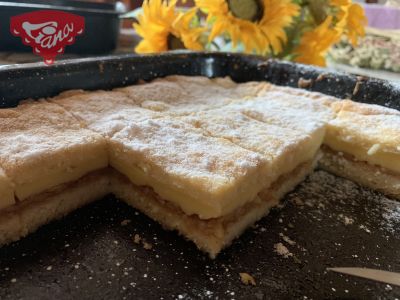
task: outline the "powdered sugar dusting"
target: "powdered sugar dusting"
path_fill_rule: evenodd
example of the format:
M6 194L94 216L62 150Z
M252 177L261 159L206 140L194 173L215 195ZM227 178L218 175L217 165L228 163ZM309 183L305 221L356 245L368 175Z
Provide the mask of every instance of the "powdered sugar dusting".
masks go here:
M347 226L354 226L360 230L368 234L375 230L388 231L394 233L399 232L400 226L400 204L398 201L391 199L380 193L361 187L353 182L330 174L324 171L318 171L311 174L306 182L302 183L300 191L308 196L304 203L296 200L303 197L294 193L290 195L290 200L298 206L306 205L314 208L318 211L324 211L330 206L337 204L338 209L336 214L332 214L330 217L331 222L338 222ZM371 202L377 203L380 205L368 205L368 201L360 207L365 211L365 215L374 214L381 216L381 228L376 228L371 227L367 219L359 219L360 213L352 215L341 212L339 207L342 205L353 207L359 209L359 199L365 199Z
M215 181L229 182L247 174L253 170L257 169L261 161L261 157L255 153L241 148L222 139L204 136L202 131L178 120L173 120L169 118L158 118L158 119L138 121L131 120L124 129L113 136L112 140L117 143L121 142L126 147L133 153L138 153L147 160L156 164L166 170L169 174L173 174L190 178L209 178L210 182Z

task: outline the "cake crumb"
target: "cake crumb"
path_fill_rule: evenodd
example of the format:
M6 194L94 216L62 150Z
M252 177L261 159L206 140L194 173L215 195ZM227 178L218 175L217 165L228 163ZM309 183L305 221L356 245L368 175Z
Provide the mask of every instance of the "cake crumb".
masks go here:
M303 206L305 205L303 200L298 197L294 197L292 200L294 203L295 204L298 206Z
M390 291L393 290L392 286L388 284L387 284L385 288L386 291Z
M288 250L286 246L285 247L282 243L278 243L274 245L275 251L278 254L286 258L293 256L293 254Z
M344 223L345 225L349 225L354 223L354 220L351 218L345 216L344 219Z
M327 76L327 74L326 73L323 73L319 74L315 81L318 82L324 80Z
M359 81L357 81L353 90L353 96L355 96L359 91L362 83Z
M313 80L311 79L305 79L301 77L298 81L298 87L301 88L306 88L312 86L313 82Z
M381 147L381 145L379 144L373 144L375 145L371 146L367 153L369 156L373 156L372 155L376 154Z
M132 220L126 219L122 221L121 222L121 226L127 226L131 221Z
M338 219L343 221L343 222L346 226L349 225L353 224L354 223L354 219L351 218L343 215L344 214L339 214L338 217Z
M147 250L151 250L153 247L153 245L152 244L145 241L143 241L143 248Z
M371 233L371 229L370 231L365 225L360 225L359 228L363 230L369 234Z
M293 246L297 243L296 242L292 240L287 236L282 233L279 234L282 239L287 243L292 246Z
M246 285L251 285L256 286L256 282L254 278L250 274L246 273L239 273L240 277L242 283Z
M135 244L139 244L141 241L141 236L140 238L139 234L135 234L133 240Z

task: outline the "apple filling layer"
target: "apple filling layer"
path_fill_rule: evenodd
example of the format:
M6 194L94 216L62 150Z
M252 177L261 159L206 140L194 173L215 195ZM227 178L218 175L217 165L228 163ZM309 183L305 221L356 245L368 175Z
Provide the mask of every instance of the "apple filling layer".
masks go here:
M110 169L102 169L85 175L77 180L59 185L51 188L39 194L37 194L4 209L0 210L0 245L15 241L34 231L39 227L55 219L63 217L70 212L93 201L100 199L110 193L109 180Z

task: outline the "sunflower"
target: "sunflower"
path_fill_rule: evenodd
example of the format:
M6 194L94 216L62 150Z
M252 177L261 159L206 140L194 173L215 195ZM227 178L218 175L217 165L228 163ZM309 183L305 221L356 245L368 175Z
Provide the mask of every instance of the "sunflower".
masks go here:
M266 53L272 51L277 54L282 51L282 44L286 43L287 37L284 28L293 23L293 18L299 14L300 9L298 5L294 4L289 0L196 0L196 5L208 14L207 18L207 22L213 25L209 38L210 42L217 36L228 32L235 48L239 42L243 43L246 52Z
M338 21L336 26L338 30L342 33L346 34L353 46L357 46L358 38L365 36L365 27L368 22L363 9L359 4L355 4L350 0L331 0L330 4L337 10L337 17Z
M295 61L302 63L322 66L326 66L325 59L325 55L329 48L340 38L340 33L337 29L333 27L333 16L328 16L325 21L311 31L305 32L301 38L299 46L295 49L294 53L296 56Z
M203 28L191 28L191 22L196 15L197 9L192 9L184 13L175 11L176 0L165 1L161 0L145 0L143 4L143 14L138 17L138 23L133 25L136 31L143 39L135 49L136 53L146 53L161 52L178 49L203 50L203 45L198 41L204 30Z

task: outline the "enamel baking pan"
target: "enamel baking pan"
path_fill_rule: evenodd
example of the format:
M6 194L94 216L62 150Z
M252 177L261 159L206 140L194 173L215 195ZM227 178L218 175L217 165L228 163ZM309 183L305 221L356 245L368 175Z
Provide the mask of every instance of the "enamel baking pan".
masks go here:
M111 196L76 211L62 220L54 222L16 243L0 248L0 299L344 299L394 299L400 297L400 288L384 284L329 272L327 267L364 267L400 272L400 203L319 170L318 170L294 191L285 197L282 207L275 209L220 254L216 260L212 260L175 233L165 231L155 222ZM388 82L336 73L289 63L264 60L258 57L236 54L177 53L153 56L120 56L58 62L54 66L44 67L41 63L0 69L0 95L2 107L15 106L21 99L52 96L64 90L76 88L93 89L106 89L135 83L139 79L147 80L172 74L201 75L213 77L230 76L237 81L266 80L281 85L300 86L332 95L400 109L400 95L398 87ZM242 272L249 273L256 279L256 286L244 286L238 274ZM132 241L136 233L154 246L148 251ZM290 252L285 256L277 253L274 248L281 242Z
M32 52L32 48L23 44L20 37L13 36L10 31L10 17L21 14L41 10L59 10L79 15L85 18L85 30L83 35L78 37L74 44L65 48L65 53L92 54L102 54L110 52L116 48L120 26L119 13L115 4L87 2L70 0L53 0L55 1L42 0L0 1L0 51L17 52Z

